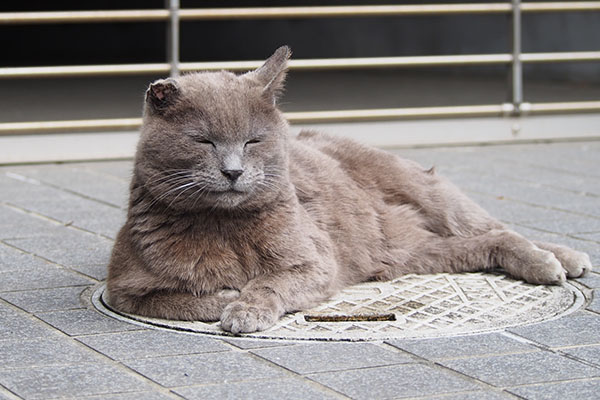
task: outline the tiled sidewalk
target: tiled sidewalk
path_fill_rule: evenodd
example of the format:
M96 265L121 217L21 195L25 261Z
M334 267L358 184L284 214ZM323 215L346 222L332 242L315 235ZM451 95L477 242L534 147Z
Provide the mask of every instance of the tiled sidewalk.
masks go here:
M107 318L90 305L91 289L106 277L106 266L115 234L123 221L131 161L0 167L0 400L17 398L36 399L70 398L125 399L215 398L282 399L398 398L489 399L597 399L600 392L600 268L600 161L600 142L573 143L401 150L396 152L428 166L434 165L498 218L530 237L567 244L590 254L596 271L578 282L591 300L581 310L550 322L508 329L504 332L426 340L397 340L386 342L290 342L232 339L153 330Z

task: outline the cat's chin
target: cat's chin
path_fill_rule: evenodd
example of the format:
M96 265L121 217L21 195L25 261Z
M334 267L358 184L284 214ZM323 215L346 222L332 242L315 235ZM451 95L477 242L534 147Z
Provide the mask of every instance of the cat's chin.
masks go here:
M220 191L214 191L210 192L210 197L209 204L211 208L229 209L240 207L247 199L250 193L232 188Z

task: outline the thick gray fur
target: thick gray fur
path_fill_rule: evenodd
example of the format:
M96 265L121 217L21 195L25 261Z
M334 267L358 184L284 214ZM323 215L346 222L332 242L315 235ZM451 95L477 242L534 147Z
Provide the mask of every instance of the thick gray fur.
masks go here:
M560 284L568 278L579 277L592 268L588 255L563 246L529 241L490 216L445 179L415 163L344 138L307 131L294 138L276 104L284 83L290 50L282 46L259 69L239 76L228 72L190 74L155 82L147 90L143 125L135 161L127 221L119 233L109 266L108 289L111 306L125 312L169 319L213 321L220 320L223 329L235 333L268 329L285 313L311 308L346 286L370 280L389 280L404 274L478 271L501 267L512 276L535 284Z

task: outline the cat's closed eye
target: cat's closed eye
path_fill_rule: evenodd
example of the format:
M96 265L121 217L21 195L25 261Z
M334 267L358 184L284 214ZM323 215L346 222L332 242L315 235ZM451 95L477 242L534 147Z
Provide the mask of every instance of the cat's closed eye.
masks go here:
M256 139L252 139L246 142L244 146L245 147L247 147L249 145L257 144L261 142L261 140L257 138Z
M211 141L206 139L198 138L199 139L195 139L197 143L205 145L209 145L213 147L215 147L215 146L214 142Z

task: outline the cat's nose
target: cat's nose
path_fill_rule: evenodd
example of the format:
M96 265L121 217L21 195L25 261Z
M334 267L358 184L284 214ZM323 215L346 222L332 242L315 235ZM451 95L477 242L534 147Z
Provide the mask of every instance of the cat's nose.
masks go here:
M230 181L234 182L241 176L244 171L243 169L222 169L221 171L223 175L225 175Z

